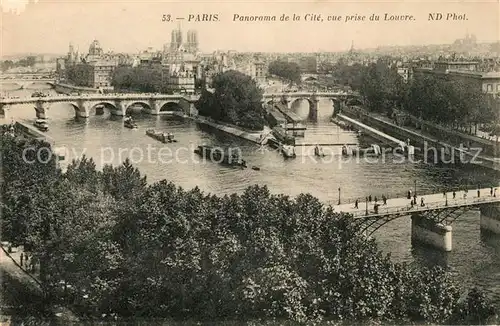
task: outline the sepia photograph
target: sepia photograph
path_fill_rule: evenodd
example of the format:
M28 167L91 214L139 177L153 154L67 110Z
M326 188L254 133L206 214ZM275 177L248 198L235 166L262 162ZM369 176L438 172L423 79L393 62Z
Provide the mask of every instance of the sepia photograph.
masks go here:
M0 45L0 325L340 325L500 325L500 5L499 1L307 0L210 0L190 1L146 0L1 0Z

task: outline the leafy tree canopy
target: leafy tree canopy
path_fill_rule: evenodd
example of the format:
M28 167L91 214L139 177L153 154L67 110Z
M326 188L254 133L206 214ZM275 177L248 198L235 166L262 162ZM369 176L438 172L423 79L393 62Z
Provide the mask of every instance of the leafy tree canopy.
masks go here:
M143 92L160 92L167 93L167 79L162 77L162 73L161 70L151 67L134 67L122 66L117 68L113 71L111 84L118 90L123 90Z
M201 115L209 116L217 120L227 122L246 128L253 130L262 130L264 125L262 102L263 91L258 87L256 83L251 77L237 71L232 70L216 75L213 80L214 93L205 90L196 105Z
M92 159L83 158L72 163L65 174L58 173L53 163L25 162L21 156L26 146L43 146L1 134L0 144L5 182L2 183L2 239L31 245L33 259L40 262L40 274L47 297L58 303L72 306L83 316L98 318L172 318L202 321L247 320L255 319L303 322L329 320L354 320L358 323L374 320L403 324L428 322L457 324L463 322L486 324L495 311L480 291L472 290L465 300L460 300L461 289L453 281L454 276L439 268L422 269L394 263L380 252L375 242L358 234L350 216L336 213L311 195L302 194L293 199L283 195L274 195L265 187L251 186L240 195L218 196L203 193L197 188L185 190L165 180L148 185L144 177L128 161L119 167L106 166L98 172Z
M285 79L291 82L299 84L301 81L301 71L299 66L297 63L284 61L280 60L276 60L278 61L271 62L268 67L268 71L269 73Z

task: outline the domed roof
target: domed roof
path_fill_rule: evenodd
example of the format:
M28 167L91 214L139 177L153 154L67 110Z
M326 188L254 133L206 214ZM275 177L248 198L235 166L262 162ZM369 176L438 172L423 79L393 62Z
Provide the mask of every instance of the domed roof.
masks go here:
M102 54L103 51L98 40L94 40L91 44L89 48L89 54L94 55L98 55Z

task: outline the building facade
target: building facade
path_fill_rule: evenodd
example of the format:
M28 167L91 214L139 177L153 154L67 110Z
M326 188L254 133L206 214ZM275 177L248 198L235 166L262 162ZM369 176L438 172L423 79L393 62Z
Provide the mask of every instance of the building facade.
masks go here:
M79 51L74 49L74 45L70 44L68 53L66 57L57 60L57 74L60 82L74 83L78 86L84 86L102 89L112 89L112 73L119 63L128 59L123 56L117 56L110 53L104 53L98 40L95 40L90 44L88 53L84 56L80 55ZM71 70L79 69L86 72L78 76L79 80L75 80L75 75Z
M500 97L500 72L485 72L477 71L478 62L473 61L467 62L456 61L446 62L443 61L435 63L433 68L414 68L414 74L416 78L426 75L447 78L454 80L459 80L467 82L478 91L488 94L495 98Z
M187 42L183 43L183 34L180 28L171 31L171 43L164 46L164 50L162 56L161 65L164 72L164 79L168 90L175 93L179 92L186 93L194 93L197 80L200 79L202 74L198 49L198 41L197 32L193 30L187 31Z

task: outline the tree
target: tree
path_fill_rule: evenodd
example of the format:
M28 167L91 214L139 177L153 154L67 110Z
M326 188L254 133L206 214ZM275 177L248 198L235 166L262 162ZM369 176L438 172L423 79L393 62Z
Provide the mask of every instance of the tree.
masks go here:
M94 81L93 68L91 65L83 63L73 65L66 67L66 76L68 80L72 83L77 86L89 87L93 87Z
M253 130L262 130L264 125L264 121L262 105L262 91L251 77L237 71L231 70L215 76L213 80L213 85L215 90L213 94L207 91L203 93L196 105L203 115L209 116L217 120L231 123L246 128Z
M2 72L6 71L14 67L15 67L15 65L13 61L9 60L4 60L6 61L2 61L1 66L1 68Z
M162 74L161 70L153 67L134 67L122 66L117 68L113 71L111 84L118 90L145 92L166 92L167 88L167 79Z
M270 63L268 67L268 73L272 74L287 80L292 83L300 84L301 80L301 71L299 65L296 63L278 60Z
M367 240L349 214L338 214L310 194L302 194L294 198L272 194L267 187L250 186L241 194L220 196L205 194L197 188L187 191L165 180L148 185L137 169L127 161L119 167L105 166L101 172L95 170L95 163L85 158L72 164L66 174L56 173L54 166L31 165L22 159L22 151L31 144L2 135L0 141L3 167L8 186L2 183L3 213L8 210L10 223L21 216L21 222L29 226L30 232L22 235L33 243L32 252L35 260L40 260L42 281L48 296L60 303L77 307L80 314L96 318L107 316L121 318L173 318L194 321L250 320L258 319L301 322L329 320L336 321L355 320L358 324L373 321L408 324L429 322L434 323L486 322L495 314L488 299L479 291L471 291L465 301L460 301L460 290L450 274L442 268L429 269L394 263L378 249L375 240ZM3 223L3 232L9 223ZM29 195L20 199L23 192Z
M406 86L402 78L397 72L397 68L390 66L387 60L380 59L375 63L370 64L367 69L362 75L362 81L360 87L360 92L365 99L369 109L375 111L380 112L391 113L394 108L400 108L404 103L408 96Z

